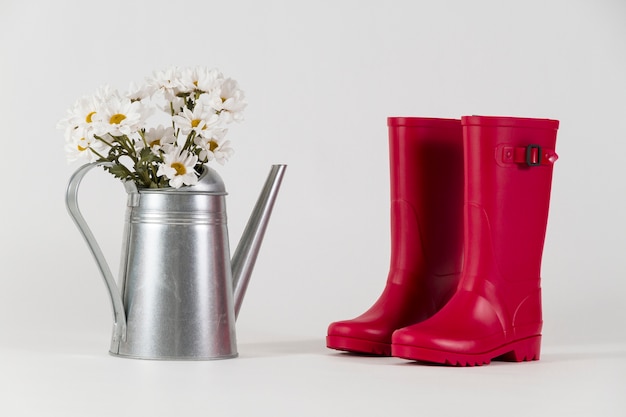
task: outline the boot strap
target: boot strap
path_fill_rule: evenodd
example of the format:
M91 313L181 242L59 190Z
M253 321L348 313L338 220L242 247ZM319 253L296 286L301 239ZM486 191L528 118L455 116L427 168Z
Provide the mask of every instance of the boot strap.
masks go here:
M500 155L502 163L508 163L523 164L531 167L540 165L549 166L553 164L558 158L558 156L554 150L543 148L539 145L531 144L524 147L518 147L505 145L497 147L501 149Z

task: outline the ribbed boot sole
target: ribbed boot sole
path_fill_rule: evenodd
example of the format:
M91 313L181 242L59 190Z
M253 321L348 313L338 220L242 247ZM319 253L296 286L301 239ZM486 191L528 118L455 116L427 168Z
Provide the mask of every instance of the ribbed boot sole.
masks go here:
M413 346L394 344L392 347L392 356L406 359L460 367L471 366L479 366L488 364L493 360L517 362L540 360L540 355L541 335L528 338L512 342L485 353L475 354L466 354L421 348Z

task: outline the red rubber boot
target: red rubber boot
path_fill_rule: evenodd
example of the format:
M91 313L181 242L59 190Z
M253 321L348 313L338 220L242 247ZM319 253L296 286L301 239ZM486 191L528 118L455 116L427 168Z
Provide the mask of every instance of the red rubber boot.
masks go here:
M464 138L465 169L464 242L464 267L457 292L442 310L426 321L396 331L393 335L392 355L403 358L452 365L469 366L487 364L493 359L516 361L539 360L542 320L540 277L540 268L547 221L553 166L557 156L554 150L558 125L557 120L498 117L469 116L462 118Z
M388 118L389 132L391 211L391 259L389 273L384 291L370 309L355 319L330 323L327 338L327 346L332 349L386 356L391 355L391 336L395 330L423 320L431 316L444 305L455 292L461 269L462 244L463 164L462 129L460 120L420 118Z

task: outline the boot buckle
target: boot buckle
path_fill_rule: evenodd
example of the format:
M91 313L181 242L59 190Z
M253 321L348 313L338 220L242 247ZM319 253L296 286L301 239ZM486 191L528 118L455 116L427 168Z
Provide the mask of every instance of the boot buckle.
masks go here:
M542 149L540 145L531 144L526 147L525 156L525 162L529 167L541 165L542 153Z

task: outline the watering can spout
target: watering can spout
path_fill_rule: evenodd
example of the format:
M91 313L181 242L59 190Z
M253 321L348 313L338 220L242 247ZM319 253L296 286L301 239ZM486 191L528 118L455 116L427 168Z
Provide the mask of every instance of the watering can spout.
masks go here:
M235 310L235 317L238 316L249 281L265 232L281 183L287 165L273 165L242 235L231 261Z

